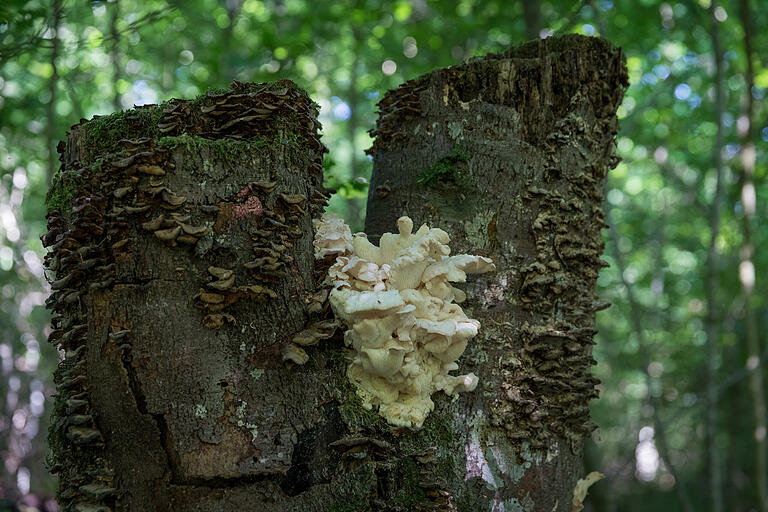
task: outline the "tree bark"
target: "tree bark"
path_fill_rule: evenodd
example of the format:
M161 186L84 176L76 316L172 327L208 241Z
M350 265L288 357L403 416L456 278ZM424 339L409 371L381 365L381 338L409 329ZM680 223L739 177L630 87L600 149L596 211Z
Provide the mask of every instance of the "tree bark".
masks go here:
M374 161L365 229L371 239L392 228L399 216L408 214L417 226L423 222L451 233L453 250L492 257L499 271L470 280L465 288L469 298L463 306L468 315L479 320L482 328L460 361L460 373L474 372L481 380L477 391L453 401L438 396L433 416L445 421L452 434L451 442L439 444L436 452L452 462L454 472L447 475L443 490L464 510L503 510L570 511L574 482L583 475L581 460L582 440L592 432L588 403L597 393L591 372L595 312L607 306L596 298L595 289L603 247L600 231L605 225L601 208L607 171L618 163L613 144L618 125L615 112L622 99L627 76L621 52L600 39L570 36L540 41L412 80L384 97L371 151Z

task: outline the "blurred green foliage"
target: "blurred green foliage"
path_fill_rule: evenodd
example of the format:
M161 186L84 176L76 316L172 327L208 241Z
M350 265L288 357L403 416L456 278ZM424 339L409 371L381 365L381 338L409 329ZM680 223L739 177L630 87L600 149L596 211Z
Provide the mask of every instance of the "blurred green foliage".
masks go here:
M371 164L364 154L375 119L375 104L385 91L428 71L523 42L526 28L520 0L348 0L330 3L301 0L201 0L35 1L7 0L0 7L0 311L0 456L0 498L20 499L39 509L51 509L54 482L44 469L44 438L57 354L46 342L47 316L43 306L47 293L39 237L45 232L44 199L50 174L49 153L77 120L175 97L192 98L213 87L226 87L231 80L264 81L290 77L320 104L324 138L333 156L326 160L327 185L338 190L329 204L360 231ZM593 404L593 416L599 427L588 446L585 473L599 468L608 478L590 490L590 509L610 511L681 510L681 492L700 510L709 510L704 433L705 335L707 254L715 180L712 157L716 134L710 0L594 0L577 2L555 0L531 3L540 10L541 36L571 32L604 36L625 49L631 84L619 113L622 127L617 143L623 162L609 175L608 204L618 243L608 243L605 259L612 264L599 277L600 294L614 306L600 315L595 373L603 380L601 398ZM726 510L749 510L755 503L751 398L745 377L744 312L737 273L742 242L738 122L747 93L756 101L754 132L759 144L768 141L765 100L768 70L757 55L754 89L746 91L743 33L734 0L715 9L724 50L725 95L723 200L717 246L721 253L716 293L718 397L716 448L722 451ZM760 333L767 332L766 283L762 278L768 257L757 249L754 300ZM757 219L766 219L766 146L758 144L756 172ZM768 48L768 6L752 0L756 49ZM653 441L654 410L666 428L669 460L676 470L676 480ZM754 246L765 248L768 225L754 225ZM617 272L616 250L623 256L623 276ZM626 284L630 285L638 305L631 309ZM641 334L630 319L640 318Z

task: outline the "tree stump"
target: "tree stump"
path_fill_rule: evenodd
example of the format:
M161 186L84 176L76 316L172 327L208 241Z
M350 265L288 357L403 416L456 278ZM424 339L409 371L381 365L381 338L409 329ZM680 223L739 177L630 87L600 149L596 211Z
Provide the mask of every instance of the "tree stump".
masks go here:
M307 433L325 412L319 404L336 399L334 387L317 384L329 380L334 367L321 358L310 364L289 369L290 358L302 358L301 350L290 352L290 338L311 319L314 287L311 218L320 212L328 199L322 188L322 156L326 149L319 140L316 105L288 80L270 84L234 84L227 92L115 114L75 125L60 148L63 164L49 195L48 268L56 273L49 305L54 314L50 341L66 352L55 377L58 391L50 437L52 470L60 474L59 501L65 510L232 510L245 493L253 506L268 502L274 494L297 494L313 478L296 469Z
M449 231L455 251L492 256L500 271L467 283L467 309L483 326L459 364L479 375L482 387L453 401L436 393L437 406L420 428L392 428L374 411L366 410L345 375L349 356L327 305L327 289L320 285L328 262L314 260L311 222L326 203L315 105L290 82L233 85L228 91L95 119L75 126L61 146L62 168L49 195L48 269L56 275L49 305L54 314L50 339L65 355L55 376L58 392L50 435L50 468L60 475L59 501L66 511L180 511L281 510L317 512L456 510L569 510L574 481L581 475L579 443L591 431L587 403L596 394L590 373L594 312L602 306L593 295L599 267L602 187L614 157L615 114L626 78L620 51L597 39L569 37L535 43L410 81L383 98L373 151L375 165L367 223L369 233L393 232L401 214Z
M402 214L450 233L455 251L492 257L499 271L470 279L465 288L469 300L462 306L470 317L480 320L481 328L460 361L460 373L474 372L481 380L477 391L451 402L442 396L433 414L444 419L455 436L451 444L441 446L443 457L455 460L444 489L468 510L503 510L570 511L574 482L584 475L581 460L582 441L592 432L588 402L597 396L597 381L591 374L595 311L608 307L595 294L603 247L600 230L606 227L602 210L606 172L617 165L614 138L618 128L616 112L628 82L622 52L603 40L574 35L532 42L501 54L474 59L460 66L442 69L408 82L383 97L370 153L374 159L365 230L371 239L391 229Z

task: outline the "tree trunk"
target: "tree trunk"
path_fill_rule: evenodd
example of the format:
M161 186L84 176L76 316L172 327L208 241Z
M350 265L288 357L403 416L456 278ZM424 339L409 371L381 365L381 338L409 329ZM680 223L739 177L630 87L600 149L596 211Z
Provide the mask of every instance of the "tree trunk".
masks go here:
M60 41L59 32L62 16L62 9L61 0L54 0L52 7L51 40L51 54L50 59L51 71L51 76L48 83L49 99L46 105L46 140L48 167L46 181L49 186L56 169L56 164L55 143L57 138L55 109L57 98L56 93L59 80L57 61L59 56L60 46Z
M710 236L707 256L705 289L707 309L705 320L706 344L706 385L705 442L707 458L707 477L710 496L710 512L723 512L722 487L722 464L721 451L718 445L718 406L717 402L718 364L720 357L720 327L722 321L717 293L719 289L720 257L717 242L720 235L720 210L722 199L724 167L722 153L725 142L725 127L723 123L725 104L725 86L723 78L724 54L720 41L719 27L720 23L716 17L717 2L713 1L710 7L711 37L714 66L713 86L717 132L712 150L712 160L715 177L715 189L710 208L709 217Z
M469 308L484 327L462 362L479 374L483 388L452 401L435 394L437 406L420 429L394 428L363 406L345 377L348 355L339 335L303 351L292 342L328 323L327 291L314 284L325 270L314 266L310 220L325 204L315 105L291 84L235 84L228 93L114 114L75 126L62 146L62 168L49 195L48 267L55 272L51 341L66 351L56 375L58 390L50 437L52 470L60 474L59 500L65 511L186 511L272 510L324 512L443 510L570 510L573 485L580 473L580 442L591 430L587 406L596 384L589 372L599 254L603 181L614 156L615 114L626 78L619 51L598 40L569 37L530 45L411 81L384 98L374 151L376 166L367 226L378 233L394 230L400 213L444 228L455 237L455 248L493 256L500 272L469 284ZM392 100L405 97L406 111L395 111Z
M115 0L110 8L109 30L111 38L110 47L110 57L112 68L113 94L112 101L115 112L119 112L123 110L122 103L122 95L119 90L119 82L122 76L122 71L120 55L120 32L117 28L117 24L120 17L120 5L119 0Z
M370 238L392 229L398 217L407 214L417 226L423 222L451 233L454 251L490 256L499 271L473 279L465 286L469 299L463 306L468 315L481 321L481 329L461 360L460 373L474 372L481 380L476 392L451 401L439 396L432 416L441 418L452 435L452 441L437 448L456 470L447 476L445 491L467 510L570 510L574 483L582 476L581 451L583 439L593 430L587 402L598 394L591 373L595 312L607 306L594 295L603 247L600 231L605 225L601 208L607 171L616 165L614 138L618 125L615 113L628 81L621 52L600 39L570 36L540 41L412 80L383 98L372 151L374 162L365 227Z
M55 376L58 392L50 437L52 470L60 474L59 502L68 510L231 510L247 504L251 510L267 510L279 499L298 494L324 479L324 468L306 468L320 419L327 418L320 436L332 436L340 421L330 406L342 390L338 360L325 351L304 367L286 368L281 350L291 334L301 330L309 316L307 299L314 289L311 217L321 210L327 198L321 189L323 145L318 140L315 104L287 80L273 84L235 84L229 93L115 114L74 126L61 150L63 164L49 197L48 267L57 274L49 304L54 313L51 341L67 352ZM296 507L314 511L319 494L337 492L324 485L296 497Z
M755 485L757 497L757 507L762 512L768 512L768 411L766 406L765 389L762 371L759 366L760 355L762 351L761 337L755 312L755 302L752 297L755 284L755 269L753 261L755 250L752 234L752 228L757 208L757 197L754 183L756 152L754 129L755 109L753 91L755 76L753 60L754 22L748 0L739 0L739 14L744 34L743 38L746 61L745 83L743 104L744 109L737 126L741 140L740 158L741 162L740 184L743 215L741 221L742 243L740 250L739 278L744 302L744 334L748 356L747 365L750 370L749 383L754 421L755 457Z
M531 40L538 39L541 28L541 7L538 1L532 0L522 0L523 17L525 22L525 33L526 39Z

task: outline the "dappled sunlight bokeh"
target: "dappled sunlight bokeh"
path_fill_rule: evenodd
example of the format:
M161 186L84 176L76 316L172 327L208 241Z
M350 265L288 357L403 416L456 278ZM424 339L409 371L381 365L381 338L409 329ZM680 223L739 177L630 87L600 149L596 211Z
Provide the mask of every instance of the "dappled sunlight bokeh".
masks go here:
M591 404L596 431L586 447L585 472L600 470L607 478L592 488L586 510L757 510L755 445L766 440L766 426L756 425L754 375L765 375L768 313L766 279L766 203L766 92L768 76L764 55L753 55L750 69L743 36L750 35L753 49L768 48L768 9L763 2L750 1L752 30L745 30L738 2L627 0L560 1L424 0L317 2L294 0L91 1L87 2L9 0L0 5L0 379L0 510L11 501L26 511L54 510L55 481L45 470L45 439L54 389L52 377L59 355L47 342L49 316L44 307L50 289L44 269L45 195L50 178L58 168L57 144L79 119L176 98L190 98L239 81L293 80L319 104L324 143L331 149L325 162L327 186L336 190L328 209L342 215L355 231L362 230L372 161L364 152L370 145L377 103L386 91L424 73L538 37L569 33L603 36L624 49L631 83L618 114L621 126L616 145L623 161L610 173L605 208L612 228L605 230L607 268L599 275L599 295L614 306L599 314L594 373L600 380L601 398ZM723 508L711 508L712 481L722 494ZM749 343L751 314L756 324L757 349Z

